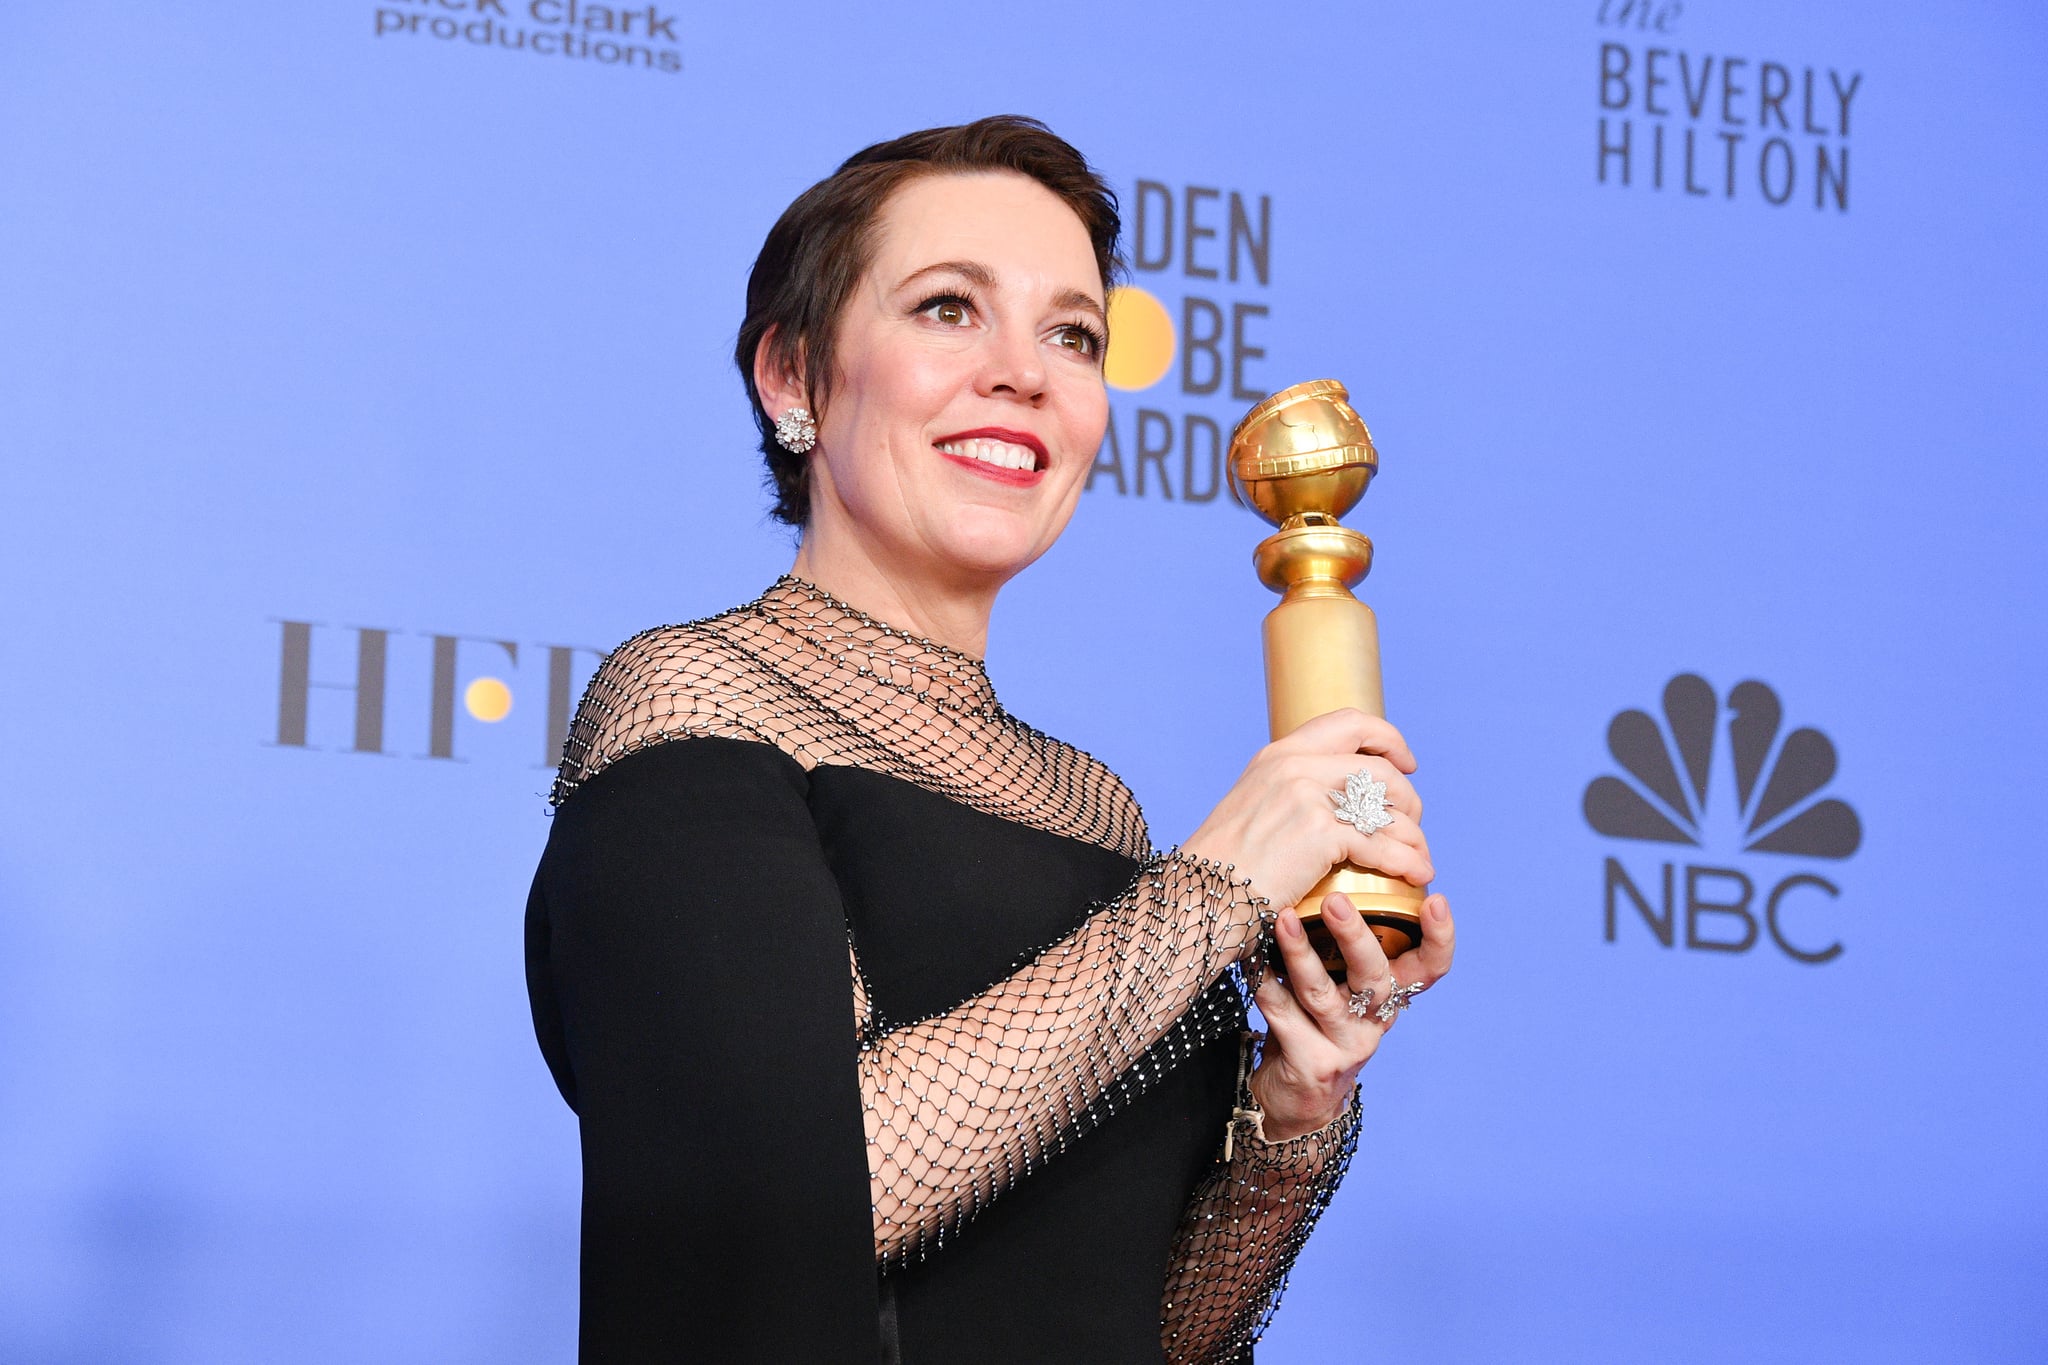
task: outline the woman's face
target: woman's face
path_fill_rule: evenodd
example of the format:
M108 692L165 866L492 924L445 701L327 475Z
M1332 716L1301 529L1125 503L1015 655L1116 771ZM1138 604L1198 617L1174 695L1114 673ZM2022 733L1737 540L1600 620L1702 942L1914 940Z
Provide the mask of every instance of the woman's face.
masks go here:
M1047 188L1019 174L923 176L898 189L880 213L874 260L843 311L837 343L836 375L813 454L809 537L855 536L862 555L881 568L966 586L1001 582L1036 560L1064 530L1104 434L1108 413L1101 369L1106 305L1089 236L1076 214Z

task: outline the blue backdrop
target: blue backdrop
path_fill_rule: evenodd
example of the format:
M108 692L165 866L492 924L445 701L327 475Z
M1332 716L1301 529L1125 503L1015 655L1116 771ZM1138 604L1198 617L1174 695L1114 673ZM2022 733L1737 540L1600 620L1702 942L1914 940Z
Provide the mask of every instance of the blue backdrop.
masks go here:
M1366 1150L1302 1263L1261 1360L2007 1360L2048 1356L2041 835L2044 531L2044 18L2035 5L1684 0L1248 7L573 6L566 0L373 0L233 7L79 2L16 9L0 52L0 632L8 781L0 806L0 1349L6 1361L564 1361L573 1353L576 1135L530 1039L518 928L560 716L604 646L750 597L789 562L790 538L768 522L730 348L747 264L782 205L860 144L997 110L1044 116L1119 185L1173 350L1156 382L1114 392L1114 430L1068 537L1003 600L990 664L1011 709L1105 757L1135 785L1162 844L1188 832L1262 739L1253 517L1213 492L1213 445L1256 393L1324 373L1346 379L1382 446L1383 475L1351 520L1374 537L1391 712L1420 752L1436 858L1461 920L1460 966L1368 1069Z

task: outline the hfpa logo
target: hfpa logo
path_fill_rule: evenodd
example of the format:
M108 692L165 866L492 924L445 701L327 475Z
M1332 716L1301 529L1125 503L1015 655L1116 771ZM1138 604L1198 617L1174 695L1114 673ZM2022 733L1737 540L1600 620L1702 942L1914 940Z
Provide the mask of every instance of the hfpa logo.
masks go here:
M1645 711L1630 709L1617 714L1608 729L1609 750L1628 777L1597 776L1584 791L1583 810L1594 831L1616 838L1822 859L1845 859L1860 847L1861 825L1853 809L1840 799L1813 799L1836 774L1836 751L1824 734L1812 728L1798 728L1780 738L1782 703L1769 685L1752 680L1734 686L1723 705L1704 678L1683 673L1670 681L1663 693L1664 726ZM1838 886L1811 871L1765 872L1756 881L1744 868L1664 861L1658 877L1636 878L1611 855L1604 861L1605 938L1615 941L1617 895L1625 896L1658 939L1667 948L1676 941L1682 877L1684 934L1687 948L1742 953L1755 946L1761 928L1785 954L1802 963L1823 964L1843 953L1839 940L1814 947L1812 933L1794 937L1787 924L1800 893L1839 897ZM1715 782L1717 738L1725 729L1731 791ZM1661 896L1655 907L1642 888L1661 881ZM1710 787L1725 793L1710 803Z
M485 743L485 735L471 728L468 741L497 754L523 751L536 767L553 767L559 761L577 695L603 651L551 643L525 647L516 641L360 627L323 627L308 621L281 619L275 747L305 749L334 749L361 754L400 754L459 762L457 736L472 721L496 730L514 713L515 694L540 695L543 705L524 709L525 721L511 746ZM401 732L425 735L425 750L389 741L393 726Z

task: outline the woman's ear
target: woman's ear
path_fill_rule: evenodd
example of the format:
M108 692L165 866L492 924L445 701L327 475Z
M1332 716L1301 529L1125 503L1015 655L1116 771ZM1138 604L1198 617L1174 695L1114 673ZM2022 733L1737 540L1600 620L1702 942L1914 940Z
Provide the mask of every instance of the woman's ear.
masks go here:
M779 329L771 327L762 337L756 348L753 367L754 384L762 406L771 421L779 418L791 408L808 405L809 399L800 364L784 364L778 358L776 350Z

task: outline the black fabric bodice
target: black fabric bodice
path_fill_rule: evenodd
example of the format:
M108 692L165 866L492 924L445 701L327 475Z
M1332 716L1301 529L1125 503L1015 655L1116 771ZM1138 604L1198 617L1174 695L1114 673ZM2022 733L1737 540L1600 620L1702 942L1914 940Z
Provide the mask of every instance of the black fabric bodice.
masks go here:
M1234 1095L1237 1043L1227 1037L1206 1045L1198 1063L1176 1068L1117 1115L1000 1198L930 1259L891 1275L905 1363L1144 1361L1159 1359L1159 1306L1171 1241L1193 1190L1217 1150ZM812 772L810 803L846 905L863 974L880 1019L909 1020L936 1014L985 989L1038 949L1074 929L1092 906L1121 893L1138 865L1121 854L968 809L898 779L854 768L824 767Z
M1004 978L1129 885L1139 864L1120 852L978 811L900 778L847 765L804 768L771 744L695 737L651 746L613 761L560 810L528 904L527 964L537 1032L558 1086L582 1119L585 1153L583 1358L587 1361L1131 1362L1160 1361L1160 1302L1173 1235L1220 1142L1235 1091L1236 1039L1218 1036L1139 1086L1109 1085L1094 1102L1102 1122L1039 1159L973 1219L916 1262L877 1276L855 1055L858 1040L846 942L849 931L877 1024L886 1029L942 1013Z

